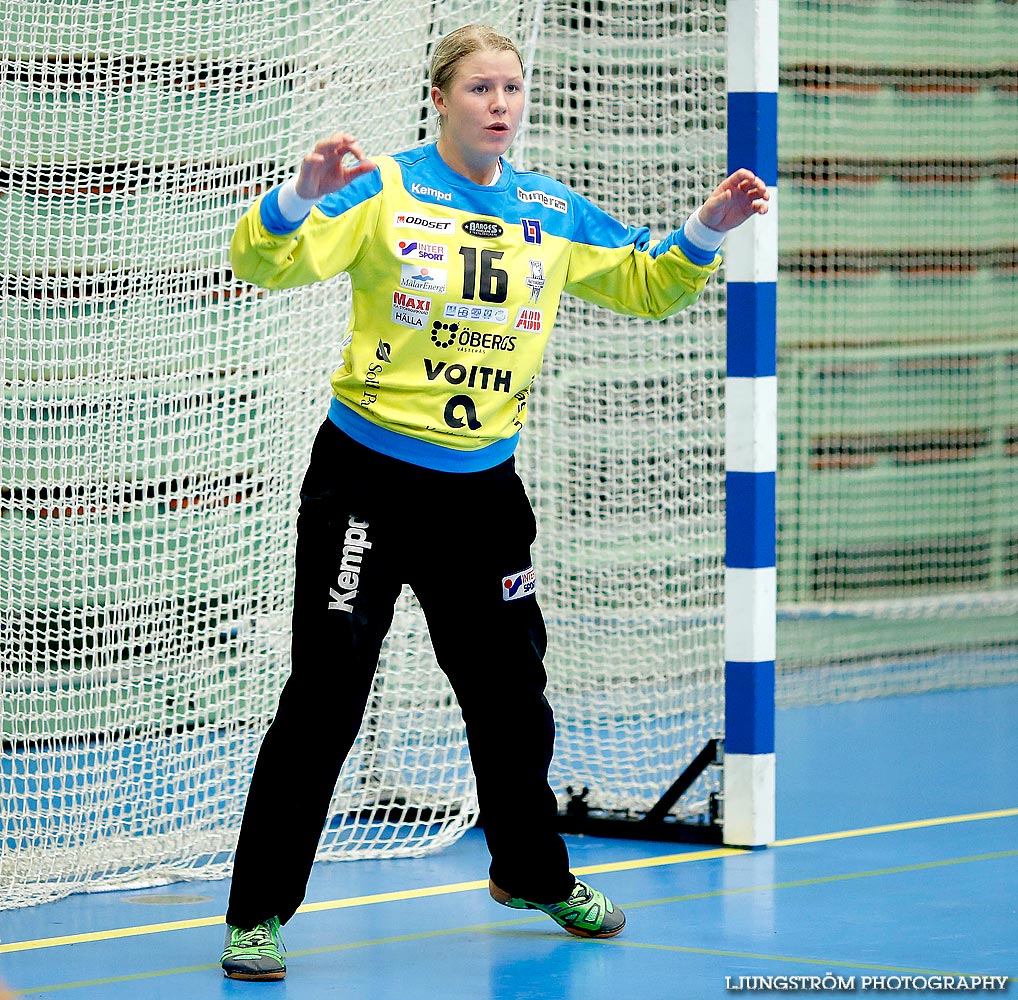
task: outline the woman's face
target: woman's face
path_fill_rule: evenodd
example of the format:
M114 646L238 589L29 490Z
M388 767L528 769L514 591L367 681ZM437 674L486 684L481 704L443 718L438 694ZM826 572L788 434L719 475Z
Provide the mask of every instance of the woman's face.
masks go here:
M492 163L510 147L518 131L524 111L525 100L523 74L519 59L512 51L478 50L460 59L450 82L445 89L433 88L432 95L435 105L444 120L440 143L455 151L463 162L472 167Z

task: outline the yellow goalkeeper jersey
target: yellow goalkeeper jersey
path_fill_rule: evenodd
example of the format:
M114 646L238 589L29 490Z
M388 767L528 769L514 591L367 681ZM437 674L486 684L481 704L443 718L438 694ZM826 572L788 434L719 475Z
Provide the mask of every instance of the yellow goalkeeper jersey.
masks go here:
M538 173L517 171L506 160L494 185L480 187L448 168L432 144L376 161L377 169L322 200L297 227L278 210L278 187L257 200L240 220L230 245L234 274L265 288L285 288L326 280L347 271L352 285L351 319L341 343L342 362L332 375L331 419L354 439L380 452L420 465L450 471L475 471L496 465L511 455L527 416L527 404L564 291L624 314L661 318L684 308L699 296L721 257L690 244L680 229L652 246L647 229L623 225L566 186Z

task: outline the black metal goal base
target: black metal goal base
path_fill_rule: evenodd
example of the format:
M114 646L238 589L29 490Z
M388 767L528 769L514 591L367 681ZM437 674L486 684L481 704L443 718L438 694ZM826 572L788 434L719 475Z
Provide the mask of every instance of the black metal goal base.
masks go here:
M594 809L585 801L590 789L584 787L577 793L572 787L566 788L570 798L565 812L559 814L559 832L613 838L713 844L723 844L721 817L721 798L715 792L710 795L708 815L699 822L679 819L670 813L682 796L708 767L721 764L723 757L723 740L711 739L651 809L645 813L635 813L628 810L615 811Z

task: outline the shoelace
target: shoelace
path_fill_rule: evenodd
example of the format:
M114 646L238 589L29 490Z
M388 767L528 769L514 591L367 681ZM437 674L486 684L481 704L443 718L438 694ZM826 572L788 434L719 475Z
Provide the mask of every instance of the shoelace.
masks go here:
M584 883L577 881L571 894L567 901L568 904L573 906L583 904L589 902L593 897L593 892Z
M285 950L280 928L273 933L268 923L263 923L249 929L239 929L234 932L232 944L237 947L255 949L267 946L275 946L281 950Z

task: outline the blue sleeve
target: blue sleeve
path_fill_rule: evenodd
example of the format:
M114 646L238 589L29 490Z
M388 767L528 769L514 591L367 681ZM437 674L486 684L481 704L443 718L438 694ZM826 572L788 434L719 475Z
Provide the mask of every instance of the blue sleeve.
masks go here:
M378 194L382 189L381 174L377 169L370 173L357 178L341 190L325 196L318 204L318 208L329 217L335 217ZM311 213L295 224L281 213L278 207L279 186L272 189L265 195L260 204L261 225L271 234L282 236L296 232Z
M261 221L266 230L274 235L287 235L297 229L302 224L304 220L295 225L283 216L278 207L279 187L275 187L270 190L261 201L260 206Z
M696 246L687 238L683 229L679 229L655 245L650 252L652 257L656 258L674 246L692 263L705 267L710 266L715 260L716 252L704 250Z

